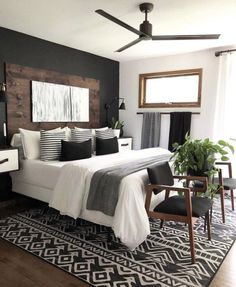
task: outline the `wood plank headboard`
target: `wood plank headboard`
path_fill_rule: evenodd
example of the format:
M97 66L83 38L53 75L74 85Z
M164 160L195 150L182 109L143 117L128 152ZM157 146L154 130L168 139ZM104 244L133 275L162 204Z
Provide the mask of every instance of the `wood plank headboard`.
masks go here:
M7 118L9 139L14 133L18 132L18 128L23 128L32 130L51 129L61 126L67 126L72 127L77 126L85 128L94 128L99 127L100 115L99 80L81 77L76 75L62 74L54 71L39 69L13 64L6 63L5 68L8 98L7 111ZM85 88L89 88L89 122L83 123L64 123L60 122L40 123L33 123L31 115L31 83L30 85L31 80L67 85Z

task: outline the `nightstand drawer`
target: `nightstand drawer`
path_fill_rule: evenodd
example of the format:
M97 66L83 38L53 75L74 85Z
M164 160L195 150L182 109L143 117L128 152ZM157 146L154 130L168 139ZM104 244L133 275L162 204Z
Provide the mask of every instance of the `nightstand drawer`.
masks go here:
M0 150L0 173L12 171L20 169L19 168L19 156L18 149L12 148L14 149L9 148L8 150L8 148Z
M130 137L126 137L128 138L118 138L119 152L126 150L131 150L132 148L132 138Z

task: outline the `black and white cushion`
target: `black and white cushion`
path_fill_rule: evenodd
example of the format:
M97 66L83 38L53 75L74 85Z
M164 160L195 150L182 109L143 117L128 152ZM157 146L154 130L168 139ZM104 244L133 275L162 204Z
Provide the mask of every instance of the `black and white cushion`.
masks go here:
M46 161L55 160L59 160L61 152L61 141L66 139L66 136L65 131L59 132L54 132L54 133L46 131L40 131L40 156L41 160Z
M107 139L114 138L114 134L112 129L108 128L110 129L102 130L96 130L95 132L96 138L105 139Z
M77 142L79 143L90 140L91 139L92 141L92 133L90 129L86 130L71 129L71 141L73 142Z

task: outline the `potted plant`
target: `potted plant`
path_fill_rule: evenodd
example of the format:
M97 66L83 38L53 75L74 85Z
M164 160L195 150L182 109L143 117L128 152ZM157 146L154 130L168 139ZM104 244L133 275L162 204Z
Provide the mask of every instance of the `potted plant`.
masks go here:
M116 138L118 138L123 135L123 131L124 123L123 121L116 120L113 116L112 119L111 126L114 132L114 135L118 137Z
M203 176L207 176L210 184L209 188L216 192L216 188L212 182L213 177L217 174L218 170L215 164L216 160L226 161L229 160L228 156L229 152L234 152L234 147L225 141L219 140L216 144L208 138L204 139L191 139L189 135L186 135L184 144L180 145L177 143L173 144L174 150L172 157L174 170L178 175L186 175Z

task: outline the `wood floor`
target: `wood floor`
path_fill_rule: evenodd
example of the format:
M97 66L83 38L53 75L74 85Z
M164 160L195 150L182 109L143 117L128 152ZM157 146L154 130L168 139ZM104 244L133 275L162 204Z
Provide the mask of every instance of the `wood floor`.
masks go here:
M216 274L213 280L209 286L210 287L232 287L236 285L236 269L235 271L236 263L236 243L234 243L234 244L229 252L227 256L223 262L220 268Z
M90 286L77 279L77 278L44 261L29 253L1 239L0 242L0 287L41 287L67 287L86 286Z
M0 287L35 287L39 286L50 287L64 287L91 286L71 275L25 251L9 243L4 240L0 239ZM236 278L235 265L236 267L236 242L234 244L220 268L214 278L209 287L231 287L235 286ZM27 205L24 201L22 204L17 204L17 208L14 203L9 206L0 203L0 217L25 209ZM30 204L32 207L32 202Z

